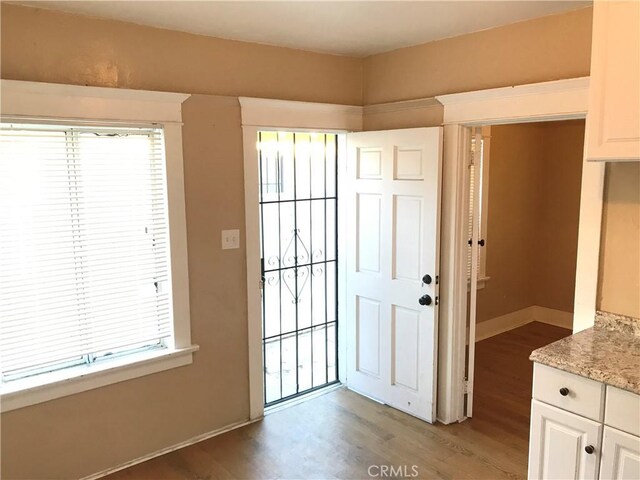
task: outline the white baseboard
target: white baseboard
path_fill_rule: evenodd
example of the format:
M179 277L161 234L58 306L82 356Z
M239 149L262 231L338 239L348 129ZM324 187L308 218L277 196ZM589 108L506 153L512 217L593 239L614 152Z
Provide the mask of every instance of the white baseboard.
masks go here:
M540 306L534 306L534 321L536 321L568 329L573 329L573 313Z
M476 324L476 342L480 341L525 325L534 321L534 305L526 308L484 321Z
M101 478L119 471L174 451L194 444L227 432L250 424L262 420L262 417L256 419L239 422L196 436L184 441L137 458L114 467L106 469L82 478L81 480L95 480Z
M486 339L491 337L514 329L535 321L565 328L572 329L573 319L573 313L535 305L482 322L476 324L476 342Z

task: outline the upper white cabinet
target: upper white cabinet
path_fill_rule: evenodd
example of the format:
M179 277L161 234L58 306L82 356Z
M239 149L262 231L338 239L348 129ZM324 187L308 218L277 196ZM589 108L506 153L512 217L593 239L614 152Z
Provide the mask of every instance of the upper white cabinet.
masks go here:
M594 3L592 53L589 103L587 121L587 138L586 159L593 161L640 161L640 1L607 1L601 0Z

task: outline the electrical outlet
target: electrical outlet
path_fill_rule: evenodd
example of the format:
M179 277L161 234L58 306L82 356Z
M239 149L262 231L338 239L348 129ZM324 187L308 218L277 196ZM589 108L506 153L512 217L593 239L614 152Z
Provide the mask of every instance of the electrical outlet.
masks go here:
M229 249L238 249L240 246L240 229L236 229L232 230L222 230L222 250Z

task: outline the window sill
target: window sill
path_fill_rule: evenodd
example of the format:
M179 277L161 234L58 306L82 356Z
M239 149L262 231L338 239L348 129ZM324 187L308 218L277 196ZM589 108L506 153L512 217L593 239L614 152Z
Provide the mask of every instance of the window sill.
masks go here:
M5 412L48 401L54 399L151 374L174 368L191 364L193 360L193 353L200 348L196 344L188 347L141 353L97 365L76 367L27 378L10 382L0 387L0 412Z
M491 277L487 276L483 276L483 277L478 278L477 285L477 290L480 290L485 288L486 284L486 282L490 280ZM469 279L467 282L467 290L469 293L471 285Z

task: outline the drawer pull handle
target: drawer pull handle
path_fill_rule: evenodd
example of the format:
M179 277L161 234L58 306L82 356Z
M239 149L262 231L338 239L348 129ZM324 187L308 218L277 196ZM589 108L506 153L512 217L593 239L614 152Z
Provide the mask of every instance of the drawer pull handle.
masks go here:
M595 448L591 445L589 445L585 447L585 452L588 454L593 454L595 450Z
M563 396L567 396L569 393L569 389L565 387L561 387L563 388L560 388L559 393Z

